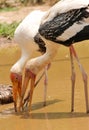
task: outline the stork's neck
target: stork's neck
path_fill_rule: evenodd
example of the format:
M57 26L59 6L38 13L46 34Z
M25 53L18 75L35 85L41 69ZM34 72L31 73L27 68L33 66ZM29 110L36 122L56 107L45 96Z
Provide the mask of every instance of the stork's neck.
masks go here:
M37 73L41 70L48 64L52 61L56 54L59 47L59 45L54 43L48 43L46 46L46 53L43 55L39 57L32 59L28 62L27 61L26 68L30 69L31 72L35 74L39 74Z
M29 55L28 55L24 53L22 53L22 55L20 59L13 65L10 71L15 73L22 74L23 69L25 65L25 64L29 58Z

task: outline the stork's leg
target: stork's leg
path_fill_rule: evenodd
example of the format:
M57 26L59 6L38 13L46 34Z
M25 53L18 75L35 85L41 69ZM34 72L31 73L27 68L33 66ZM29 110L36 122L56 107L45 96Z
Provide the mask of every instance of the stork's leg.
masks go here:
M80 62L75 50L73 46L71 46L71 49L74 56L78 64L81 71L84 83L85 93L86 107L86 112L89 112L88 107L88 88L87 84L88 84L87 78L88 78L86 73L83 67Z
M46 106L46 102L47 92L48 78L47 72L48 70L48 66L46 66L45 69L45 74L44 87L44 106Z
M72 51L70 46L69 50L70 48L70 52L71 64L72 76L71 74L72 87L71 100L71 112L75 111L74 110L74 94L75 84L75 80L76 76L74 66L73 56Z

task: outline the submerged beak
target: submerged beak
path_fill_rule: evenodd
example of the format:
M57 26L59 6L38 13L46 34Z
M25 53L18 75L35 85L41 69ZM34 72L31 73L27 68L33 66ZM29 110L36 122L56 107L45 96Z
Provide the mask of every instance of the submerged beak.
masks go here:
M12 82L13 88L13 94L14 108L16 113L17 111L17 107L18 95L20 99L21 97L21 93L22 79L22 75L21 74L13 73L11 71L10 78Z

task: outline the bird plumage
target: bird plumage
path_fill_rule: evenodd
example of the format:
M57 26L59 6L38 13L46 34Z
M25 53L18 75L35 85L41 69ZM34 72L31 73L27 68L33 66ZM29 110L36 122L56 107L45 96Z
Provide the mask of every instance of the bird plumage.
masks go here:
M19 105L22 105L22 101L24 96L24 93L28 84L29 79L31 79L31 83L30 98L29 100L30 104L30 110L31 108L32 96L33 94L35 83L36 76L39 72L41 70L52 61L56 54L58 50L59 46L59 44L62 44L66 46L70 46L70 50L71 54L75 57L79 65L80 69L82 73L85 88L86 104L86 110L88 113L88 103L87 84L87 76L81 64L80 63L75 51L72 45L73 43L84 40L89 39L89 35L88 37L89 31L89 0L62 0L56 4L52 7L46 12L44 14L41 18L40 21L40 26L37 27L35 31L33 26L30 28L33 30L28 30L28 21L27 19L27 24L25 27L27 28L21 27L22 31L23 41L29 41L29 38L32 42L34 41L38 43L41 39L42 44L45 45L46 49L45 49L46 52L42 56L34 58L27 62L26 66L25 67L25 75L23 84L23 88L21 104ZM26 44L30 42L23 42L21 45L24 50L24 52L28 55L29 50L30 48L29 44ZM31 43L31 53L34 49ZM74 83L72 79L72 86L74 89ZM31 21L35 27L35 23L31 19ZM72 109L73 111L73 106L74 102L72 102ZM21 44L21 39L18 38L20 42ZM14 70L12 66L11 72L13 70ZM36 33L34 36L34 30ZM35 49L37 50L37 44ZM74 70L72 70L72 73L74 73ZM41 47L43 46L39 45L39 47ZM29 36L30 33L31 39ZM39 28L39 32L38 34L38 30ZM74 95L73 98L71 99L74 99ZM43 50L44 52L44 49L42 48Z
M43 24L44 23L47 21L50 21L51 20L58 14L64 13L74 9L78 9L87 7L89 4L89 0L84 1L86 0L61 0L58 2L48 10L42 19L41 23Z
M40 42L38 39L38 41L34 40L34 38L38 32L38 29L40 25L41 19L45 13L45 12L38 10L31 12L20 24L15 31L14 35L14 39L17 44L18 42L18 44L20 47L22 52L21 57L16 64L13 65L11 69L11 72L20 73L18 74L22 73L24 66L27 61L27 60L31 58L31 54L35 51L39 51L38 50L45 52L45 45L42 41L40 44ZM40 48L44 47L42 48L44 48L44 50ZM41 44L42 43L42 45L38 45ZM39 46L43 46L42 47L41 47ZM39 36L38 38L39 40ZM37 20L34 20L35 19Z
M84 84L85 96L86 108L86 112L89 112L88 96L87 79L87 75L84 69L81 64L77 55L76 52L71 44L81 41L85 40L89 40L89 0L62 0L59 2L51 8L49 10L44 16L41 22L40 29L39 27L39 32L46 44L50 41L50 46L53 44L61 44L67 46L69 46L71 58L72 72L72 78L71 76L72 84L72 93L71 111L74 111L74 95L75 77L75 73L73 61L73 55L77 61L82 74Z
M46 53L43 55L34 59L30 60L26 66L27 70L29 69L29 72L32 72L32 74L37 75L40 70L41 70L48 64L52 61L57 52L59 47L57 46L60 44L62 44L66 46L70 46L71 61L72 69L72 96L71 111L75 110L74 109L74 91L75 79L75 75L73 61L73 56L75 57L78 63L80 70L81 70L84 83L85 92L86 108L86 112L89 112L88 103L87 83L87 75L82 66L80 63L79 59L72 45L70 44L76 43L76 42L89 39L89 35L88 37L89 31L89 0L62 0L48 10L43 17L41 21L41 24L39 28L39 32L42 38L46 45ZM33 82L31 89L32 93L30 93L31 97L30 104L30 108L31 106L31 104L34 87L34 83ZM32 81L34 82L33 79Z
M73 9L66 12L60 13L60 10L54 18L49 21L43 22L43 24L41 24L39 31L40 34L47 39L63 45L68 46L69 46L74 43L77 42L89 39L89 34L88 36L89 32L89 7L88 5L85 7L80 8L76 9ZM77 6L77 3L76 4Z
M23 70L27 61L31 58L31 54L35 51L41 51L39 52L44 53L46 50L44 41L41 39L40 35L37 35L41 20L45 13L45 12L39 10L35 10L37 11L34 11L27 16L20 24L15 31L14 38L15 42L18 43L18 44L21 49L21 58L14 64L10 70L11 73L10 76L13 86L13 96L15 111L17 111L17 102L18 96L19 94L19 98L21 98L22 92L21 93L22 89L22 76Z

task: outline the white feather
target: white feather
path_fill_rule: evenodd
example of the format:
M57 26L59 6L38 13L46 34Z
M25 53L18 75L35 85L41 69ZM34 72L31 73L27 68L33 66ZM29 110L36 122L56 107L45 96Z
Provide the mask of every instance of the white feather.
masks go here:
M73 9L77 9L88 6L89 4L89 0L62 0L58 2L54 5L54 6L49 9L49 11L47 11L47 12L44 16L41 22L42 24L46 22L46 21L50 21L51 20L58 14L68 12L68 11Z
M66 30L65 29L64 33L61 34L63 35L58 36L57 39L61 41L65 41L69 39L75 35L79 32L86 26L89 25L83 21L82 24L79 24L75 23Z
M34 36L37 34L39 26L40 26L40 23L42 18L45 13L45 12L39 10L35 10L37 11L34 11L27 16L20 24L17 28L14 35L14 40L15 38L16 43L18 43L20 47L22 52L22 56L21 57L17 62L17 63L13 65L10 71L16 73L22 73L23 68L25 64L30 57L33 51L37 51L38 50L38 46L34 41Z

